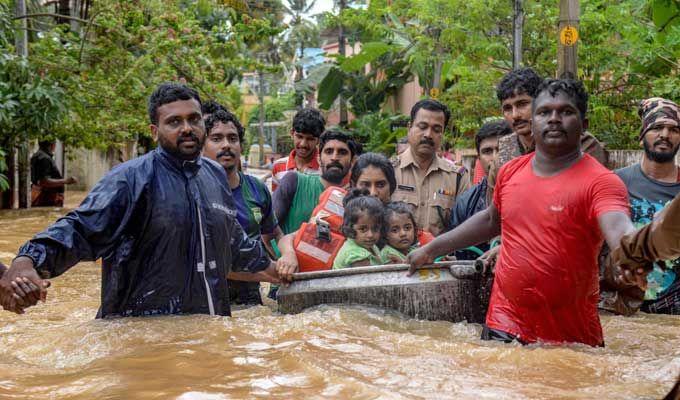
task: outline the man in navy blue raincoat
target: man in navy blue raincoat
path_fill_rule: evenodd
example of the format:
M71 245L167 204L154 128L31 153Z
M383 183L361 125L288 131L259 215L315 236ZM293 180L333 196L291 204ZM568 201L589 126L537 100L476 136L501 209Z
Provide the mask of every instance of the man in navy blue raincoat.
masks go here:
M97 317L135 316L164 314L201 313L216 315L230 315L227 276L244 279L277 281L275 269L260 242L249 240L235 218L235 209L224 170L220 165L199 155L206 136L198 92L183 85L167 83L158 87L148 101L152 135L159 145L154 151L118 166L108 173L91 191L78 209L72 211L22 246L11 266L0 281L0 304L6 309L19 313L40 299L44 300L49 282L41 279L58 276L80 261L90 261L103 258L101 304Z

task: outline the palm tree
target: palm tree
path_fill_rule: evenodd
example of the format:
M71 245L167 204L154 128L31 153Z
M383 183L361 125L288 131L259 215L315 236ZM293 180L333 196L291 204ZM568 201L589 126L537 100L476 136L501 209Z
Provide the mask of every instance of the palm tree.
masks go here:
M316 0L286 0L288 5L284 5L284 13L290 17L289 28L286 34L287 42L291 48L293 55L293 60L297 60L295 64L296 73L295 82L302 80L304 76L302 59L305 57L304 52L306 48L319 45L319 30L316 24L305 17L313 8L316 4ZM303 96L299 92L296 96L296 106L301 107L303 102ZM299 50L299 60L297 56Z

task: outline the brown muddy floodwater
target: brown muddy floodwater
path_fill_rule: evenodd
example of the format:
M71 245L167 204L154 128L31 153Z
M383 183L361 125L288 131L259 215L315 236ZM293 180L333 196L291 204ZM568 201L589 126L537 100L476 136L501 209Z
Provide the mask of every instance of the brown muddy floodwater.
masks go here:
M418 321L380 310L326 306L297 315L279 315L272 307L262 306L234 312L234 317L182 316L95 320L100 290L100 267L93 263L82 263L54 280L46 302L19 316L0 310L0 399L164 399L320 398L542 399L658 399L668 392L680 370L680 317L641 314L631 318L602 316L607 348L569 347L526 347L479 341L480 326L474 324ZM0 211L0 260L8 264L21 244L64 213L55 209L35 209L26 211ZM72 207L83 194L70 195L68 202Z

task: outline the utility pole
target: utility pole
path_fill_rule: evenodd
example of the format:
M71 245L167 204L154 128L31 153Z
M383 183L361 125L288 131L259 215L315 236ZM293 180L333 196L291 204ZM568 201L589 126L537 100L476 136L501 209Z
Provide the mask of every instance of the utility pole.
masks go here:
M557 78L564 79L566 78L577 79L577 49L579 37L579 21L580 9L578 0L560 0L560 8L558 52L558 63Z
M25 0L16 0L15 5L15 15L17 18L18 28L15 35L15 45L17 57L28 58L27 18L23 18L26 14L26 4ZM18 209L20 204L20 182L19 159L20 147L18 142L14 145L13 160L14 168L13 181L14 185L13 190L13 200L12 209ZM28 166L28 180L26 181L27 189L26 195L27 207L30 207L30 166ZM26 151L28 154L28 141L24 138ZM24 135L28 134L24 131Z
M514 0L513 34L513 70L521 67L522 59L523 45L522 47L524 18L523 1L521 0Z
M260 109L259 110L259 124L258 129L259 135L259 163L258 167L264 164L264 124L265 116L264 93L264 86L265 82L264 77L264 73L262 69L258 69L258 78L259 82L258 87L258 96Z
M348 124L348 119L346 103L344 97L342 93L343 88L341 88L341 92L339 98L339 122L341 126L346 127ZM339 29L339 37L338 39L339 53L342 57L346 56L345 41L346 43L345 37L344 26L340 22ZM339 14L341 15L343 11L346 7L346 0L339 0Z

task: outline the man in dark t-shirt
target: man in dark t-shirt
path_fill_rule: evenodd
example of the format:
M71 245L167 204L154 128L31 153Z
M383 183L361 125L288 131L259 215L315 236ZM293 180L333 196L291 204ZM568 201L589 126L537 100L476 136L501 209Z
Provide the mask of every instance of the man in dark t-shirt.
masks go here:
M32 188L31 207L48 206L62 207L64 198L63 194L65 185L77 183L77 179L70 177L64 180L53 158L53 154L55 146L55 141L39 141L39 149L31 158L31 174Z
M278 240L282 235L272 209L271 194L264 184L254 176L244 174L238 168L244 141L245 130L236 116L222 107L214 111L205 121L207 139L204 144L203 155L219 163L225 170L236 208L236 216L239 223L250 239L260 240L272 256L270 241L274 239ZM230 303L241 305L261 305L260 283L234 280L228 280Z
M492 163L497 160L499 147L499 141L501 137L512 133L511 127L503 120L498 120L484 123L475 136L475 142L478 158L484 171L484 176L481 181L460 195L452 211L451 220L451 229L454 229L475 214L487 208L487 174ZM480 256L479 252L484 252L489 250L489 243L485 242L471 248L457 251L455 255L458 260L473 260Z
M651 98L642 102L639 111L642 121L640 140L644 149L644 156L641 162L615 171L627 187L631 209L631 218L637 229L653 221L661 210L680 193L680 169L674 160L680 146L680 112L677 105L671 101L659 98ZM653 270L647 277L648 285L641 308L644 312L680 315L680 259L656 262Z

